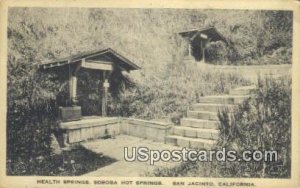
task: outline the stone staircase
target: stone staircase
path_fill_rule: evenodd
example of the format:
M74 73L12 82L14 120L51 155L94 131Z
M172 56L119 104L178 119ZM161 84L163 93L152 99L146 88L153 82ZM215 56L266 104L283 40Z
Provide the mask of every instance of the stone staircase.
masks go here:
M191 105L187 113L187 117L181 118L181 126L174 126L171 131L171 134L165 137L165 143L167 144L189 148L208 149L212 147L215 143L218 138L219 134L219 129L218 111L225 108L232 111L237 107L239 103L243 102L246 98L250 97L255 90L256 89L254 85L232 89L228 95L206 96L200 98L199 103Z

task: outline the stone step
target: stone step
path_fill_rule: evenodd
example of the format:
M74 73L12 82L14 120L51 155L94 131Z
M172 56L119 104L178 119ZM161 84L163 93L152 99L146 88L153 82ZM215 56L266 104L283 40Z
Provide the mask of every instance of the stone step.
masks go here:
M257 89L255 85L250 85L252 86L247 86L241 87L231 90L230 91L230 95L246 95L253 94Z
M198 104L193 104L190 109L196 111L201 111L218 112L220 110L227 109L232 112L233 112L233 110L237 108L237 105L229 104L223 104L207 103L196 103Z
M165 144L166 144L183 147L189 148L206 149L211 149L216 142L215 140L211 140L198 138L190 138L181 136L173 135L169 135L165 137Z
M219 121L209 120L198 119L192 118L182 118L181 121L181 126L191 127L205 129L218 129L219 127Z
M209 129L204 129L188 127L180 126L174 126L172 130L173 135L181 136L185 137L194 138L198 138L214 140L218 139L219 134L219 130Z
M202 119L207 120L218 120L218 113L206 111L188 111L187 113L187 117L190 118Z
M199 103L207 103L224 104L238 104L242 102L246 99L250 97L250 95L218 95L214 96L208 96L200 97L199 99Z

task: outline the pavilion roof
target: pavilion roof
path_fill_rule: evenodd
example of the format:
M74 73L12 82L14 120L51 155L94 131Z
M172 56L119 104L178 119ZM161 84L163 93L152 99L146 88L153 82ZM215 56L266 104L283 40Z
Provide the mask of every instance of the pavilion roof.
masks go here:
M45 63L38 66L43 69L48 69L50 68L63 66L68 64L72 64L80 61L84 59L92 58L97 57L107 57L111 59L119 66L123 68L128 71L134 70L141 69L141 68L130 60L114 50L110 48L103 48L101 49L100 49L89 51L79 53L63 58L47 63Z
M188 38L192 40L194 39L201 34L204 34L208 36L211 40L212 41L220 41L218 40L224 41L227 45L227 41L225 37L217 31L215 27L210 27L206 28L200 28L188 30L179 32L179 36L180 34L183 38L184 37Z

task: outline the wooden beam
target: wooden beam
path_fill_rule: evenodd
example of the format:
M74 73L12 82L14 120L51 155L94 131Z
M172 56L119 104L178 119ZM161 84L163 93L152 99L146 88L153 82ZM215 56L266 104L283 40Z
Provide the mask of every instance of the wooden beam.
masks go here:
M42 65L43 70L44 69L48 69L56 67L62 66L69 63L66 61L59 61L61 62L56 62Z
M208 39L208 36L206 34L200 33L200 37L204 39Z
M82 65L80 65L84 68L91 69L102 70L106 70L111 71L113 68L111 62L110 64L102 61L86 61L84 58L82 61Z
M101 64L105 64L112 65L112 60L85 60L86 63L92 63Z
M205 44L204 43L202 48L203 50L203 63L205 63Z
M103 50L100 52L96 53L86 56L85 59L91 58L102 55L106 53L107 53L108 50L106 49L107 50ZM74 62L82 60L82 58L75 58L77 59L73 59L72 62Z
M102 101L102 116L105 117L107 116L107 105L108 91L109 85L107 77L106 71L103 71L103 83L102 88L103 86Z
M69 72L69 99L71 104L70 105L74 104L73 103L73 99L74 95L73 91L74 93L74 82L72 72Z
M200 40L200 49L202 54L202 58L201 62L204 63L205 63L205 52L204 41L202 40Z
M71 87L70 89L71 101L74 106L77 102L77 77L76 75L72 75L70 79Z
M192 57L192 44L191 43L193 42L189 41L188 46L188 54L189 58Z
M79 62L79 63L75 65L75 68L73 74L76 75L77 75L77 74L79 71L82 65L82 62Z

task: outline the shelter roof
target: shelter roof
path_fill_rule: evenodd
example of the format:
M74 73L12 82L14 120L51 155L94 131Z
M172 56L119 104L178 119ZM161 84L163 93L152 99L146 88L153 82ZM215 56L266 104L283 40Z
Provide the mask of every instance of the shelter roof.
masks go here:
M101 49L100 49L89 51L79 53L63 58L47 63L42 64L41 63L40 68L44 69L48 69L50 68L63 66L69 64L73 64L82 60L85 59L107 58L114 62L117 65L123 68L128 71L134 70L141 69L141 68L130 60L114 50L110 48L103 48Z
M188 30L179 32L179 36L180 34L183 38L184 37L188 38L192 40L194 39L201 34L204 34L208 36L211 40L212 41L218 41L220 40L225 42L226 44L227 42L227 41L225 37L221 34L219 33L215 27L207 27L209 28L200 29L202 28Z

